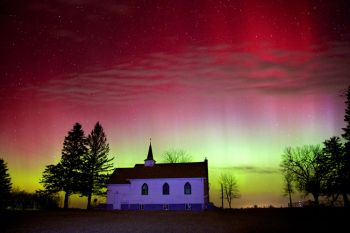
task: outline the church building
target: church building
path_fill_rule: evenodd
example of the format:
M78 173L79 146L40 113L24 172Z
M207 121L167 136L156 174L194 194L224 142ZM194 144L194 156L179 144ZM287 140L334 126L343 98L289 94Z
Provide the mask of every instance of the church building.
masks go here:
M113 209L124 210L203 210L207 208L209 203L208 166L207 158L204 162L174 163L158 163L153 159L152 146L150 142L147 158L144 160L144 164L137 164L131 168L116 168L107 183L107 204L113 205Z

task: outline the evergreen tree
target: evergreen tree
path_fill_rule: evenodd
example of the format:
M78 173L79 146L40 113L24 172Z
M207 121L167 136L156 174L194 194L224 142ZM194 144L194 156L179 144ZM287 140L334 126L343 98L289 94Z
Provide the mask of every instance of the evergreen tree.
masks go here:
M345 178L344 183L344 187L346 187L345 193L343 195L344 202L344 206L349 207L350 207L350 204L347 196L350 192L350 85L344 94L346 98L345 103L346 106L344 120L346 123L346 127L341 129L343 129L344 133L342 135L342 136L345 140L344 169L344 176Z
M47 165L43 173L43 176L40 182L41 183L42 183L45 189L45 191L52 194L52 193L56 193L63 190L64 186L64 181L61 177L63 176L63 169L60 163L56 164L58 165Z
M56 192L61 191L65 191L64 204L64 208L67 209L68 207L68 201L71 194L80 192L80 185L83 181L81 170L82 166L82 159L87 152L87 141L81 126L79 123L76 123L71 131L70 130L65 138L63 145L62 154L60 162L56 165L48 165L43 173L43 177L41 182L44 186L47 191Z
M92 195L98 195L105 194L106 183L109 177L108 173L111 169L113 165L111 162L113 159L108 159L109 147L106 136L100 123L98 121L94 127L87 139L88 151L83 158L82 174L84 176L81 183L81 193L83 196L87 196L88 200L87 207L89 210L91 207L91 201Z
M12 187L11 179L9 175L7 165L3 159L1 157L0 159L0 209L6 208L9 202L11 191L11 185Z
M332 198L332 204L336 201L339 195L342 194L343 198L347 199L346 195L346 191L345 176L346 172L344 169L344 148L341 142L339 137L331 137L330 139L325 141L323 151L324 155L321 162L320 160L320 165L326 173L325 185L324 192L327 196Z
M343 137L346 141L346 145L348 145L349 147L350 141L350 85L346 91L345 90L344 96L346 97L345 104L346 106L344 120L347 124L345 128L342 128L344 132L342 135Z
M82 180L81 173L82 159L87 152L87 144L86 146L87 141L81 126L78 122L73 127L73 128L69 133L68 131L68 136L66 136L63 144L62 155L60 163L62 167L62 174L61 178L63 181L63 191L65 192L64 207L65 209L68 208L68 199L71 194L79 192L79 184Z

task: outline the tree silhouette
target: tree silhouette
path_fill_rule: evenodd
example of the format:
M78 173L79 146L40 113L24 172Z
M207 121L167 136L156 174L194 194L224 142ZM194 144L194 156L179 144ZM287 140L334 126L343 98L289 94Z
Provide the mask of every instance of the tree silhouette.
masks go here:
M340 194L343 195L344 205L346 205L347 196L346 193L346 189L347 189L345 180L346 180L345 174L346 174L344 163L344 147L341 142L339 137L332 137L328 140L324 140L324 146L323 151L324 155L320 164L326 172L327 173L326 177L324 194L331 198L332 205L337 199Z
M11 207L15 209L19 209L23 210L28 209L33 209L34 207L34 198L33 194L21 189L17 187L13 189L11 195Z
M166 151L163 154L163 158L164 162L169 163L181 163L190 162L192 161L192 157L185 151L180 149L174 149Z
M87 196L88 198L87 208L90 209L91 207L91 199L92 195L97 195L106 194L102 191L106 186L107 179L109 178L108 172L110 172L113 165L111 162L113 159L108 159L109 147L106 136L100 123L98 121L94 127L87 139L88 152L83 156L82 171L83 178L83 182L81 182L81 192L83 196Z
M56 165L48 165L45 170L41 182L47 190L52 192L63 191L65 192L64 203L64 208L67 209L68 207L69 196L74 193L78 193L80 190L80 185L83 180L81 172L82 160L83 156L87 153L87 141L81 126L79 123L76 123L71 131L70 130L65 138L63 145L62 154L60 162Z
M82 157L87 153L86 138L84 135L84 131L82 130L82 126L78 123L76 123L71 131L68 132L68 136L66 136L63 144L62 155L60 163L62 167L63 175L62 173L61 179L64 181L63 188L64 193L65 191L64 208L68 208L68 199L71 194L79 192L79 185L78 185L81 181L81 175L80 171L82 163Z
M7 163L5 163L4 159L0 158L0 209L6 208L9 202L10 197L11 193L11 188L12 186L11 179L8 172Z
M225 199L227 200L229 207L231 210L232 199L235 198L240 198L240 195L236 179L235 178L233 175L225 173L226 174L221 174L220 179L219 177L219 182L222 188L225 195Z
M60 198L59 198L58 194L45 191L41 190L36 190L33 196L34 200L35 206L37 209L58 209L59 207Z
M63 190L65 185L64 183L65 181L60 177L62 177L64 173L62 165L59 163L56 165L47 165L43 173L42 179L41 179L40 183L42 183L46 191L50 193L56 193Z
M289 200L289 207L293 207L292 199L292 195L294 192L293 182L293 178L291 174L287 173L285 173L284 176L284 196L288 196Z
M317 206L319 203L319 197L322 193L324 187L322 187L323 182L327 173L324 171L322 166L320 166L320 162L323 154L320 146L308 145L310 146L297 147L294 149L290 147L286 148L282 157L282 161L281 166L284 176L290 175L292 180L294 181L299 191L304 192L306 195L311 193Z
M345 132L341 135L345 140L344 170L344 187L343 194L344 206L349 207L350 207L350 204L347 196L350 192L350 85L345 92L344 96L346 97L345 104L346 106L344 120L346 123L346 127L341 129Z

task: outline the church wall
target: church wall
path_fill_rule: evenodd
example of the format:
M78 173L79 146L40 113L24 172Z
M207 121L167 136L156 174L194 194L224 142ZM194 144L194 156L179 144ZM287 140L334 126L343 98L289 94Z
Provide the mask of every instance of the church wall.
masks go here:
M162 203L168 204L173 203L173 204L180 203L202 203L204 194L203 191L203 178L175 178L169 179L139 179L131 180L131 190L130 200L135 203L153 204ZM190 195L184 195L184 186L186 182L190 182L192 191ZM163 185L166 181L169 185L170 189L169 195L162 195L162 189ZM144 183L147 183L148 187L148 195L141 195L141 188Z
M113 204L113 209L120 209L121 204L127 202L128 202L128 196L130 192L130 184L108 184L107 187L107 204Z
M130 184L108 184L107 200L107 204L113 204L115 209L125 208L126 209L140 209L139 205L142 204L145 210L160 210L164 208L164 205L169 205L169 209L174 210L180 210L185 208L185 204L191 204L192 209L204 209L204 178L162 178L158 179L134 179L130 180ZM184 186L187 181L191 184L191 194L189 195L184 194ZM148 186L148 195L141 195L141 187L145 182ZM169 185L169 195L163 195L163 185L166 181Z

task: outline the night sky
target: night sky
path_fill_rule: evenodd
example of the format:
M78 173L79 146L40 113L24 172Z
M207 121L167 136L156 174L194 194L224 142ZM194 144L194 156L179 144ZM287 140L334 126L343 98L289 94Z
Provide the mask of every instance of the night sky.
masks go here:
M183 149L191 155L194 161L203 161L207 156L209 163L211 200L219 205L217 178L222 171L231 172L237 177L242 199L233 201L233 207L251 206L284 205L289 201L282 196L282 177L278 171L282 151L287 146L301 146L307 144L320 144L331 136L341 135L344 125L344 98L339 95L350 83L350 2L345 0L294 0L236 0L229 1L189 0L177 1L137 0L123 1L71 0L30 1L2 0L0 4L0 156L7 162L14 186L31 192L42 187L38 182L46 165L59 162L64 138L75 122L80 122L86 134L90 133L95 123L99 120L106 133L116 167L129 167L142 162L146 157L151 136L155 161L162 162L161 154L168 149ZM300 195L295 195L295 201L300 200Z

